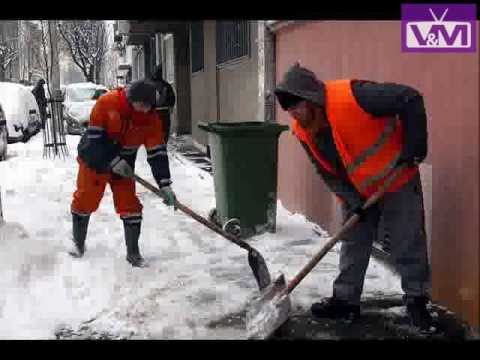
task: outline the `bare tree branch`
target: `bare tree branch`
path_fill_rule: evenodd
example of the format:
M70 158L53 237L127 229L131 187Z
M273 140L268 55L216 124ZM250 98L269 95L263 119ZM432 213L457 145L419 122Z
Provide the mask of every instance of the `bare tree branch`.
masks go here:
M73 61L81 70L85 77L86 78L88 78L88 73L87 73L85 65L81 58L77 57L79 56L75 56L76 54L76 50L72 44L72 42L68 36L67 37L66 32L60 30L59 32L64 40L64 42L67 46L69 51L70 51L71 57Z
M17 38L10 38L4 39L3 36L0 39L0 81L3 80L5 72L11 63L17 58L19 54L18 47L16 46L17 42Z
M59 25L59 30L63 40L67 46L68 52L73 61L81 70L87 81L94 81L98 83L103 61L105 57L106 43L105 25L103 21L95 21L91 20L81 21L73 20L75 21L64 21Z

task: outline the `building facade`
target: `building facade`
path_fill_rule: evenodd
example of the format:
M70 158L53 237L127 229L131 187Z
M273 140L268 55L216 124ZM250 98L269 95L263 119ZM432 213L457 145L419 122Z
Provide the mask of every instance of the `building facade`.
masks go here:
M480 250L478 238L478 177L479 62L478 53L448 54L426 54L404 53L400 49L400 21L207 21L194 22L168 22L126 21L118 24L118 32L128 46L141 46L144 57L129 56L132 79L150 75L153 64L162 64L164 75L176 90L177 98L173 129L178 134L190 134L201 149L208 145L207 135L197 128L199 122L275 121L284 124L290 123L286 115L275 102L272 91L290 65L297 61L325 80L345 78L403 83L415 87L423 94L428 115L429 153L421 167L430 262L432 266L432 297L435 302L452 310L478 331L480 316L479 284L480 266ZM300 213L332 233L338 229L341 221L339 205L317 174L303 150L290 132L280 136L279 153L279 199L288 210Z

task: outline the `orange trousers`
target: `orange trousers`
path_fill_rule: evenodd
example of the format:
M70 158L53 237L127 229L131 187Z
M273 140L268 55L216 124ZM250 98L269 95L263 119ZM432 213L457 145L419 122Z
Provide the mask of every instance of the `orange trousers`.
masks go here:
M110 173L100 174L92 169L88 168L82 160L78 159L79 169L77 180L77 188L73 195L73 200L71 206L71 211L76 214L83 215L91 214L97 210L105 190L106 184L109 183L112 191L115 209L122 219L134 216L141 216L143 207L136 195L135 184L134 180L125 178L121 178Z

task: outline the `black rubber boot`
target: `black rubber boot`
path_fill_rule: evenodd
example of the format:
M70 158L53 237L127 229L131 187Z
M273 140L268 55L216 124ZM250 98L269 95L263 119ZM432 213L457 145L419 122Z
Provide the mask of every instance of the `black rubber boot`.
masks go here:
M70 255L74 257L79 258L83 256L85 251L85 241L87 233L89 220L90 219L90 215L83 216L72 213L72 232L73 248L69 252Z
M141 222L134 223L124 220L124 229L127 252L126 260L133 266L136 267L146 267L147 265L145 261L141 255L139 251L138 241L140 236Z
M419 296L406 300L407 312L410 318L411 325L417 327L422 330L429 330L432 325L432 319L431 315L426 306L430 300L424 296Z
M351 304L347 302L337 299L334 296L329 298L323 299L320 303L316 303L312 304L311 309L312 314L316 317L321 318L330 318L334 319L338 318L342 318L350 320L354 320L360 316L360 306Z

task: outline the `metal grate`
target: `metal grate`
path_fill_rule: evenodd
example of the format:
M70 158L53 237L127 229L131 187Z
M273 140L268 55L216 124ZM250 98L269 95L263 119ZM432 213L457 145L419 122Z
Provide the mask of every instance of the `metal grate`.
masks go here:
M191 33L191 43L192 57L191 61L192 67L191 71L194 73L203 70L204 66L204 28L203 21L197 21L191 23L190 27Z
M250 33L249 30L249 21L217 21L216 26L216 61L218 65L228 61L241 57L249 55L249 47L250 43L249 38Z
M58 156L62 156L64 159L69 156L68 148L66 142L63 114L63 98L60 90L57 90L53 99L48 99L49 109L49 113L46 119L42 120L43 124L42 127L44 147L43 152L43 158L49 158Z

